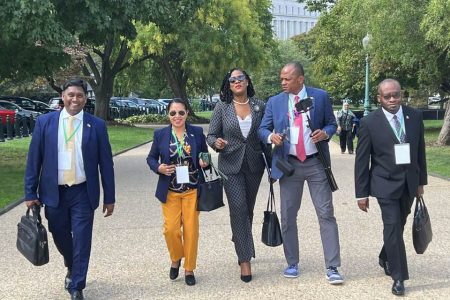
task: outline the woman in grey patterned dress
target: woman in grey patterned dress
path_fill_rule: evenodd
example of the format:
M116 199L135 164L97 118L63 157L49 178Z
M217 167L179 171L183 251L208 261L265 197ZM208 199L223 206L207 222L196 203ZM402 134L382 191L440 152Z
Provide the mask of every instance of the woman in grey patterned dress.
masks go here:
M222 84L220 95L221 102L217 103L212 116L207 137L207 142L215 151L219 152L218 168L228 176L228 180L224 181L224 187L228 202L233 241L241 270L241 281L250 282L252 278L250 261L255 255L252 228L253 212L257 194L264 170L264 161L262 155L262 145L257 135L257 130L260 124L265 108L265 103L252 97L255 93L250 77L242 69L236 68L227 73Z

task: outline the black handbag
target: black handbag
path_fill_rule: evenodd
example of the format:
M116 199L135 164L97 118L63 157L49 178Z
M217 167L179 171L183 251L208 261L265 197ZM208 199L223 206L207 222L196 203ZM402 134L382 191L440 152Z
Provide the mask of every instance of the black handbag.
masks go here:
M273 247L278 246L282 244L282 239L281 230L278 218L276 213L274 192L273 189L273 182L274 182L271 178L271 169L266 157L263 152L263 158L268 176L268 179L270 187L268 201L266 211L264 211L264 216L262 230L261 240L265 245Z
M27 208L26 215L22 216L20 221L18 224L18 229L16 246L20 253L34 265L39 266L43 265L49 262L49 254L47 232L42 222L40 214L40 207L34 204L31 209L33 213L30 216L30 208Z
M273 184L270 180L270 189L268 201L266 211L264 211L264 217L262 231L262 235L261 240L265 245L273 247L278 246L282 244L282 239L281 230L275 207L275 201L273 189Z
M204 177L204 181L198 183L197 192L197 211L211 211L224 206L223 197L223 184L221 176L220 178L215 168L211 167L209 171L209 175L206 174L203 168L201 168ZM213 169L215 174L213 176Z
M422 196L416 198L416 203L412 228L413 239L413 243L415 250L417 254L423 254L427 248L429 243L432 241L432 231L430 219L429 215Z

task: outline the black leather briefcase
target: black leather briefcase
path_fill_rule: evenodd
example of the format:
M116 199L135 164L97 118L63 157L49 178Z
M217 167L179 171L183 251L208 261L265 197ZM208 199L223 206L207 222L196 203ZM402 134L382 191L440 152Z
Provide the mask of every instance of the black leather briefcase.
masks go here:
M47 232L42 223L42 220L40 214L40 206L34 205L31 210L33 212L30 216L30 208L27 208L26 215L22 216L20 221L18 224L18 230L16 246L20 253L34 265L39 266L43 265L49 262L49 254Z

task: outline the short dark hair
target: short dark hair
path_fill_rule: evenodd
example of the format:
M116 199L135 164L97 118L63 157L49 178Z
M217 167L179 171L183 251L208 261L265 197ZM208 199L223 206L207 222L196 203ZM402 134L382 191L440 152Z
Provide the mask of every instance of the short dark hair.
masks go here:
M285 67L290 66L294 67L295 70L297 75L305 76L304 75L304 69L303 65L299 62L295 61L293 61L286 64Z
M399 81L395 79L391 78L387 78L387 79L382 80L378 85L377 91L380 96L381 92L381 87L386 83L393 83L398 85L401 91L401 86Z
M87 82L81 79L77 78L76 79L72 79L68 80L63 84L62 88L62 92L63 92L67 89L72 86L81 87L86 95L87 93Z
M167 112L169 112L170 108L173 103L179 103L184 105L186 112L188 109L188 107L186 101L181 98L173 98L168 104L167 108Z
M246 78L248 82L247 91L247 96L252 98L255 94L254 88L251 80L248 74L243 70L239 68L233 68L226 74L223 80L220 91L220 97L221 101L222 101L230 104L233 99L233 94L230 88L230 84L229 79L230 78L233 71L237 70L242 72Z

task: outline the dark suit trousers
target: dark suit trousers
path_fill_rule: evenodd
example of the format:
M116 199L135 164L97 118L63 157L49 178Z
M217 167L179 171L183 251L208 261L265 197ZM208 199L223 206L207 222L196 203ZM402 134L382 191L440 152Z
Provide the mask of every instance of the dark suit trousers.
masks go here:
M341 151L344 152L345 152L346 148L346 146L349 152L353 152L353 141L352 130L342 130L339 135L340 145Z
M80 290L84 289L86 285L86 279L91 249L92 232L94 215L94 211L91 207L87 192L86 183L69 187L59 186L59 195L60 201L57 208L45 206L45 213L48 220L49 231L51 232L56 246L58 250L63 256L66 267L72 270L72 282L69 291Z
M384 244L379 255L379 258L389 262L392 273L391 277L395 280L405 280L409 279L407 261L404 241L403 237L404 227L406 223L407 217L410 213L413 200L415 200L410 198L406 187L400 199L395 199L377 198L382 213L383 227L384 225L383 234Z
M252 230L253 213L257 194L263 173L251 173L245 160L238 174L227 174L228 180L224 180L224 187L228 202L230 216L230 220L232 232L232 240L235 246L235 250L238 257L238 262L245 262L250 261L252 257L255 257L255 253Z

